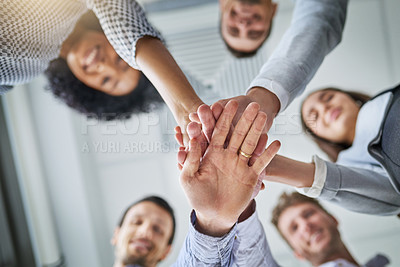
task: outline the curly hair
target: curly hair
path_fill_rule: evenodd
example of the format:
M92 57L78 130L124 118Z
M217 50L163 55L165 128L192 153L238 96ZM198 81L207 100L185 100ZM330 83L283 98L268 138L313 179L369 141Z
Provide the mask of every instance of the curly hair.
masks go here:
M91 118L103 120L126 119L130 117L133 113L137 113L148 112L160 106L163 101L161 97L149 80L141 73L140 79L137 86L131 93L121 96L112 96L87 86L77 78L71 71L66 61L60 57L50 62L49 66L45 72L48 82L46 89L50 91L59 99L70 107ZM93 12L89 11L80 18L75 28L82 27L89 30L95 30L103 33L100 23Z
M73 75L64 59L58 58L50 63L49 67L45 72L49 82L46 89L51 91L55 96L70 107L91 118L103 120L127 119L134 113L148 112L160 106L159 104L163 102L161 97L148 79L142 73L136 88L129 94L121 96L112 96L87 86Z

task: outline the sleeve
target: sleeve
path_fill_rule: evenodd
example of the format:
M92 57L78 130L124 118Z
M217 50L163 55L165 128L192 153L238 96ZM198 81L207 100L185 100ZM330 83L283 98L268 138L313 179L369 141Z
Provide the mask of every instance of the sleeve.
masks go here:
M162 36L148 21L145 13L141 6L134 0L88 0L88 8L92 9L96 15L107 38L119 56L133 68L140 70L135 60L136 44L139 39L145 36L152 36L162 40Z
M233 248L232 262L232 266L262 266L277 267L278 265L273 257L269 247L264 229L258 217L257 211L255 212L248 219L238 224L237 228L237 232Z
M234 226L229 233L222 237L210 237L197 232L194 226L196 218L194 212L192 212L192 222L187 236L177 261L174 265L183 267L194 266L269 266L273 267L278 266L272 256L265 234L264 230L259 220L256 211L246 220Z
M249 90L253 87L262 87L267 89L277 95L281 105L282 112L294 98L303 92L306 86L312 78L321 64L325 56L336 47L341 40L346 17L347 7L348 0L297 0L295 5L292 22L289 28L285 33L279 44L272 54L269 60L264 64L259 73L250 85Z
M322 189L318 198L329 201L349 210L356 212L377 215L396 215L400 213L400 196L395 190L386 176L381 173L366 169L361 168L349 167L324 161L326 169L326 177Z
M189 227L189 231L184 242L177 260L173 266L176 267L186 267L209 266L230 266L230 260L235 236L237 229L237 223L231 230L231 231L222 237L213 237L202 234L195 229L196 216L194 210L191 215L191 222Z

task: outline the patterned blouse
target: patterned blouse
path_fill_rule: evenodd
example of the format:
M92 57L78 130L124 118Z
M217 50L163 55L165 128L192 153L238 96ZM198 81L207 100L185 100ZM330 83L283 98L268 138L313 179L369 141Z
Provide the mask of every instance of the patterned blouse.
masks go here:
M161 39L160 33L151 26L146 17L144 11L135 0L2 0L0 8L0 95L11 89L13 85L20 84L28 82L46 70L50 61L58 58L62 44L73 30L75 25L81 16L89 10L93 11L97 17L107 38L118 54L123 59L132 67L138 69L135 58L136 43L141 37L148 35Z

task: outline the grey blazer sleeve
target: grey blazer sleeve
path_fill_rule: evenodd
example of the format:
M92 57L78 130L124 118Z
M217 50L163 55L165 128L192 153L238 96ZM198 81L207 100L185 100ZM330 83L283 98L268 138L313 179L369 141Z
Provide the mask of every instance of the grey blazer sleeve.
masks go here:
M281 110L282 112L295 97L303 92L306 86L312 78L321 64L324 58L341 40L346 17L348 0L297 0L296 3L291 24L268 61L264 64L256 78L254 79L249 88L256 87L262 87L267 89L276 94L281 103Z
M327 168L327 174L325 183L319 198L332 202L345 208L356 212L377 215L396 215L400 213L400 196L395 190L391 184L387 176L371 170L344 166L336 164L330 162L326 162Z

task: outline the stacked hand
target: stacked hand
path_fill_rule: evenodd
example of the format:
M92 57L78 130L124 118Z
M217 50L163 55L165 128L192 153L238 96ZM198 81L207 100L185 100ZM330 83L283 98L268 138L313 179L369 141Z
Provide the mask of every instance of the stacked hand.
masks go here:
M200 125L194 122L189 124L187 130L190 138L189 149L185 151L181 150L178 154L178 161L183 163L180 181L192 207L196 210L197 220L196 227L204 233L215 236L223 235L233 226L249 203L258 181L258 176L276 154L280 146L279 142L273 142L266 150L250 160L260 140L266 144L266 135L262 134L267 118L266 113L260 112L258 103L251 103L243 113L236 125L229 140L227 138L239 104L235 101L229 101L222 110L221 106L213 110L215 114L206 106L201 106L197 112L202 123L208 121L202 133ZM178 141L182 142L182 136L178 128L177 137ZM217 123L213 122L214 117L218 118Z

